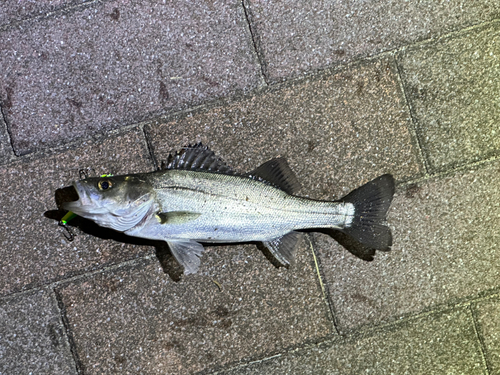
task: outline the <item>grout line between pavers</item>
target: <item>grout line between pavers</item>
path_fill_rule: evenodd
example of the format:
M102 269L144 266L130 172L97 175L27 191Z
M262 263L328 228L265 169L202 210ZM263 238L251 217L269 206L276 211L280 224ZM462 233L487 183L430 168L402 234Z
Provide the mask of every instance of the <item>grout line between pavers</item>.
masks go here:
M256 54L260 67L261 73L266 86L269 86L269 78L267 72L267 64L266 64L263 52L260 47L260 40L256 31L253 25L251 12L250 9L250 5L247 0L241 0L241 5L242 5L247 25L251 38L254 49L254 53Z
M144 261L149 260L156 258L156 254L148 254L136 258L119 263L111 265L105 266L96 270L84 272L84 273L62 279L60 280L49 282L46 284L41 284L35 287L23 290L17 291L4 295L0 296L0 301L18 297L24 295L41 291L53 289L55 290L59 286L86 278L96 275L105 273L117 270L124 267L135 266L139 264Z
M37 15L30 16L17 20L0 25L0 32L2 32L20 27L23 23L34 21L50 18L54 16L58 16L62 14L68 13L74 10L84 9L98 3L110 2L113 0L89 0L81 3L65 6L60 7L51 11L47 11Z
M228 371L235 370L254 364L265 362L274 358L283 357L292 354L306 351L310 349L325 347L329 348L335 345L341 345L351 341L356 341L366 337L371 337L383 331L391 331L401 329L430 316L435 315L443 315L451 312L457 308L468 309L472 302L468 301L451 306L447 306L418 314L409 316L403 319L373 326L365 327L339 336L331 335L323 340L313 343L299 344L292 348L286 349L275 355L258 359L243 363L234 364L223 370L218 370L215 372L202 372L199 374L223 374Z
M408 187L415 184L424 183L428 181L446 178L447 177L452 177L459 173L469 172L484 167L488 167L488 164L492 164L500 160L500 154L489 158L477 161L467 163L452 167L447 170L432 173L419 177L413 179L409 179L402 182L398 184L398 187L403 188Z
M99 143L111 137L117 137L126 134L135 129L139 129L142 133L142 129L145 124L150 124L153 120L148 120L122 126L118 128L108 130L103 132L90 134L85 136L79 137L66 142L61 142L60 144L51 146L52 147L41 148L29 153L21 155L15 155L14 159L5 161L4 163L0 163L0 165L6 165L15 162L28 162L59 154L64 152L70 149L74 149L80 147L82 143L89 142L94 142Z
M479 29L489 27L496 24L500 24L500 18L497 18L471 25L458 29L450 31L446 33L429 38L414 42L410 44L404 45L391 50L395 53L401 53L414 48L418 48L426 45L438 42L438 41L450 38L455 38L460 36L460 34L465 33Z
M146 124L150 125L160 121L168 121L177 117L216 107L228 105L260 94L269 90L278 90L307 80L320 78L326 75L332 75L361 63L370 63L388 57L394 60L399 73L399 66L394 56L408 49L435 42L436 40L459 35L460 33L491 25L500 22L500 20L492 20L425 40L390 50L380 52L372 56L366 56L346 62L310 71L305 74L291 77L262 87L257 87L243 95L235 93L226 97L214 98L203 103L181 109L172 109L170 113L165 114L95 134L85 135L59 145L40 149L24 155L14 155L14 159L6 160L0 164L8 164L17 160L31 160L39 158L77 146L80 142L89 140L98 141L110 135L122 134L133 128L139 127L142 131ZM421 154L422 150L416 129L411 129L412 136L418 143L418 152L426 170L423 177L415 179L413 181L422 181L435 176L440 176L468 166L500 158L499 156L463 164L450 169L431 173L427 171L426 158ZM75 8L86 7L102 1L103 0L95 0L52 12L49 14L62 13ZM410 109L410 115L415 125L415 121L403 85L401 75L398 79L402 91L405 96L406 103ZM248 18L247 10L244 5L244 13ZM158 163L154 158L152 163ZM247 17L247 23L251 26ZM44 15L37 18L47 17ZM32 20L32 18L21 21ZM243 4L247 0L242 0Z
M465 298L458 300L440 303L433 306L429 306L418 312L402 314L398 316L394 316L392 320L372 325L362 325L344 334L341 334L341 337L355 337L365 335L375 331L386 329L391 329L401 324L411 323L413 321L437 314L442 314L459 308L468 309L471 304L493 299L498 299L500 295L498 288L494 288L487 292L480 293L483 295L478 295L469 299Z
M14 160L15 160L16 155L15 154L14 147L12 139L12 135L9 128L7 124L7 116L5 107L5 103L1 100L0 101L0 123L3 128L4 133L7 138L7 143L9 144L11 151L7 158L3 159L5 163L8 163Z
M53 302L57 309L59 314L60 322L65 339L68 346L70 350L73 361L73 363L76 374L83 374L82 368L82 364L79 358L74 338L70 330L69 326L69 322L65 313L65 307L61 297L55 288L50 288Z
M421 140L419 134L417 130L417 120L412 106L407 94L403 80L402 69L400 65L397 60L397 53L392 55L392 60L396 68L397 74L397 80L401 91L404 98L406 108L407 108L411 121L411 125L408 129L413 139L416 146L418 159L423 168L423 177L428 177L430 168L428 159L423 149Z
M337 335L331 334L327 336L322 340L312 343L307 343L286 349L279 353L247 362L241 363L223 370L207 373L214 374L221 374L229 370L241 368L249 365L263 362L289 354L306 350L312 348L317 348L323 345L331 346L335 344L340 344L348 340L356 340L363 337L376 334L381 331L389 329L395 329L432 315L441 314L460 308L470 309L475 326L477 323L477 318L471 309L472 304L493 299L498 299L500 295L498 289L492 289L488 295L484 294L472 299L454 303L446 303L435 306L429 310L413 314L406 315L385 323L368 326L364 326L346 333ZM70 341L70 348L73 348L71 341L71 334L68 323L64 321L65 317L64 312L64 304L61 305L62 301L58 295L57 287L79 280L119 269L125 267L135 266L147 260L155 259L155 254L149 254L144 256L89 272L54 282L40 287L13 293L5 296L0 297L0 301L18 297L22 295L33 293L43 290L47 290L53 293L65 327L65 333ZM478 330L476 326L474 327L477 337L482 338L477 334ZM481 349L484 357L484 350L482 345ZM312 241L309 242L312 250ZM78 363L78 357L74 360Z
M211 369L203 370L201 372L195 373L200 375L204 374L217 375L227 373L225 372L230 371L246 367L247 366L261 363L272 359L281 357L284 354L280 353L275 355L263 358L260 359L242 363L225 369L221 369L214 371L209 370Z
M145 125L143 125L140 127L145 140L147 149L153 164L154 169L155 171L159 170L158 163L158 161L155 154L154 149L153 143L149 134L145 128Z
M442 304L435 306L430 310L420 312L416 314L402 316L397 319L385 323L369 326L364 326L344 334L336 335L330 335L322 340L312 343L299 344L292 348L284 349L282 352L275 355L233 365L223 370L218 370L214 372L204 371L199 374L223 374L229 370L234 370L242 368L249 365L261 363L272 359L307 350L313 348L319 348L322 346L326 346L330 347L336 344L342 344L348 341L355 341L367 336L372 336L382 331L399 329L403 327L430 316L437 315L442 315L457 309L469 310L472 304L487 300L498 299L500 296L499 290L493 290L492 294L480 296L473 299L452 304ZM489 374L490 372L489 367L485 367Z
M486 354L487 350L486 344L483 336L480 332L479 325L479 321L476 309L471 305L478 302L471 302L469 305L469 312L472 319L474 332L479 344L479 348L484 367L486 368L487 374L491 374L492 372L491 366L489 362Z

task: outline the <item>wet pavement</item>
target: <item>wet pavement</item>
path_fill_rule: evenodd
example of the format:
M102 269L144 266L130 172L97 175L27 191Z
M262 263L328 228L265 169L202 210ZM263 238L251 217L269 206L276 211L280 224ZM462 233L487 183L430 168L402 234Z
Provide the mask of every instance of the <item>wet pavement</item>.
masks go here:
M440 2L434 6L415 1L320 2L274 1L175 2L146 0L6 2L0 11L0 222L0 374L451 374L500 374L500 79L500 4L494 0ZM379 175L390 172L397 180L396 194L388 216L394 238L391 252L376 252L373 262L358 258L325 233L308 233L298 246L296 263L289 268L277 268L255 244L207 246L197 275L184 276L165 245L125 236L78 218L69 223L74 241L58 223L64 212L57 209L70 184L84 172L93 175L154 171L170 153L201 140L238 171L249 171L272 157L285 156L303 186L298 195L319 199L336 199Z

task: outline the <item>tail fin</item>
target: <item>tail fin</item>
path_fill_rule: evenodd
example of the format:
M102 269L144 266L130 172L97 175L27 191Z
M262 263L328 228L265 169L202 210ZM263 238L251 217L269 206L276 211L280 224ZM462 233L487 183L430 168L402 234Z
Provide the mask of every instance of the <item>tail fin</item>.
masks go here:
M389 174L385 174L369 182L353 191L340 200L354 205L354 218L350 225L340 230L360 243L368 247L379 250L387 250L392 244L392 237L390 228L383 224L386 218L386 215L389 208L395 191L394 178Z

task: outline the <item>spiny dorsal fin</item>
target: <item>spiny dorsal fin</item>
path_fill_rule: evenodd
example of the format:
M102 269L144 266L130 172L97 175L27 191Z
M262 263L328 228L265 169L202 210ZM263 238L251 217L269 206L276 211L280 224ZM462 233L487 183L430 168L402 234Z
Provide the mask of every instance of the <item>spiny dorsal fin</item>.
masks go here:
M222 173L227 174L234 174L233 170L228 166L207 147L200 142L193 146L184 147L174 155L170 154L166 163L162 162L162 166L161 169L165 169L202 170Z
M300 189L300 184L295 175L284 158L280 157L269 160L251 172L246 175L249 177L263 182L267 182L279 188L289 194L292 194Z

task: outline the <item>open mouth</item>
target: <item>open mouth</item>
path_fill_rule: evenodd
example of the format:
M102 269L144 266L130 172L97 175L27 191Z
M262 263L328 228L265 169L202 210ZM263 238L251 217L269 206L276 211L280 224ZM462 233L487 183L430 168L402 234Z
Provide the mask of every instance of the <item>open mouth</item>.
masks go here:
M73 187L78 196L78 200L66 202L63 203L62 206L63 209L77 213L82 210L86 206L92 205L89 197L82 185L78 180L73 183Z

